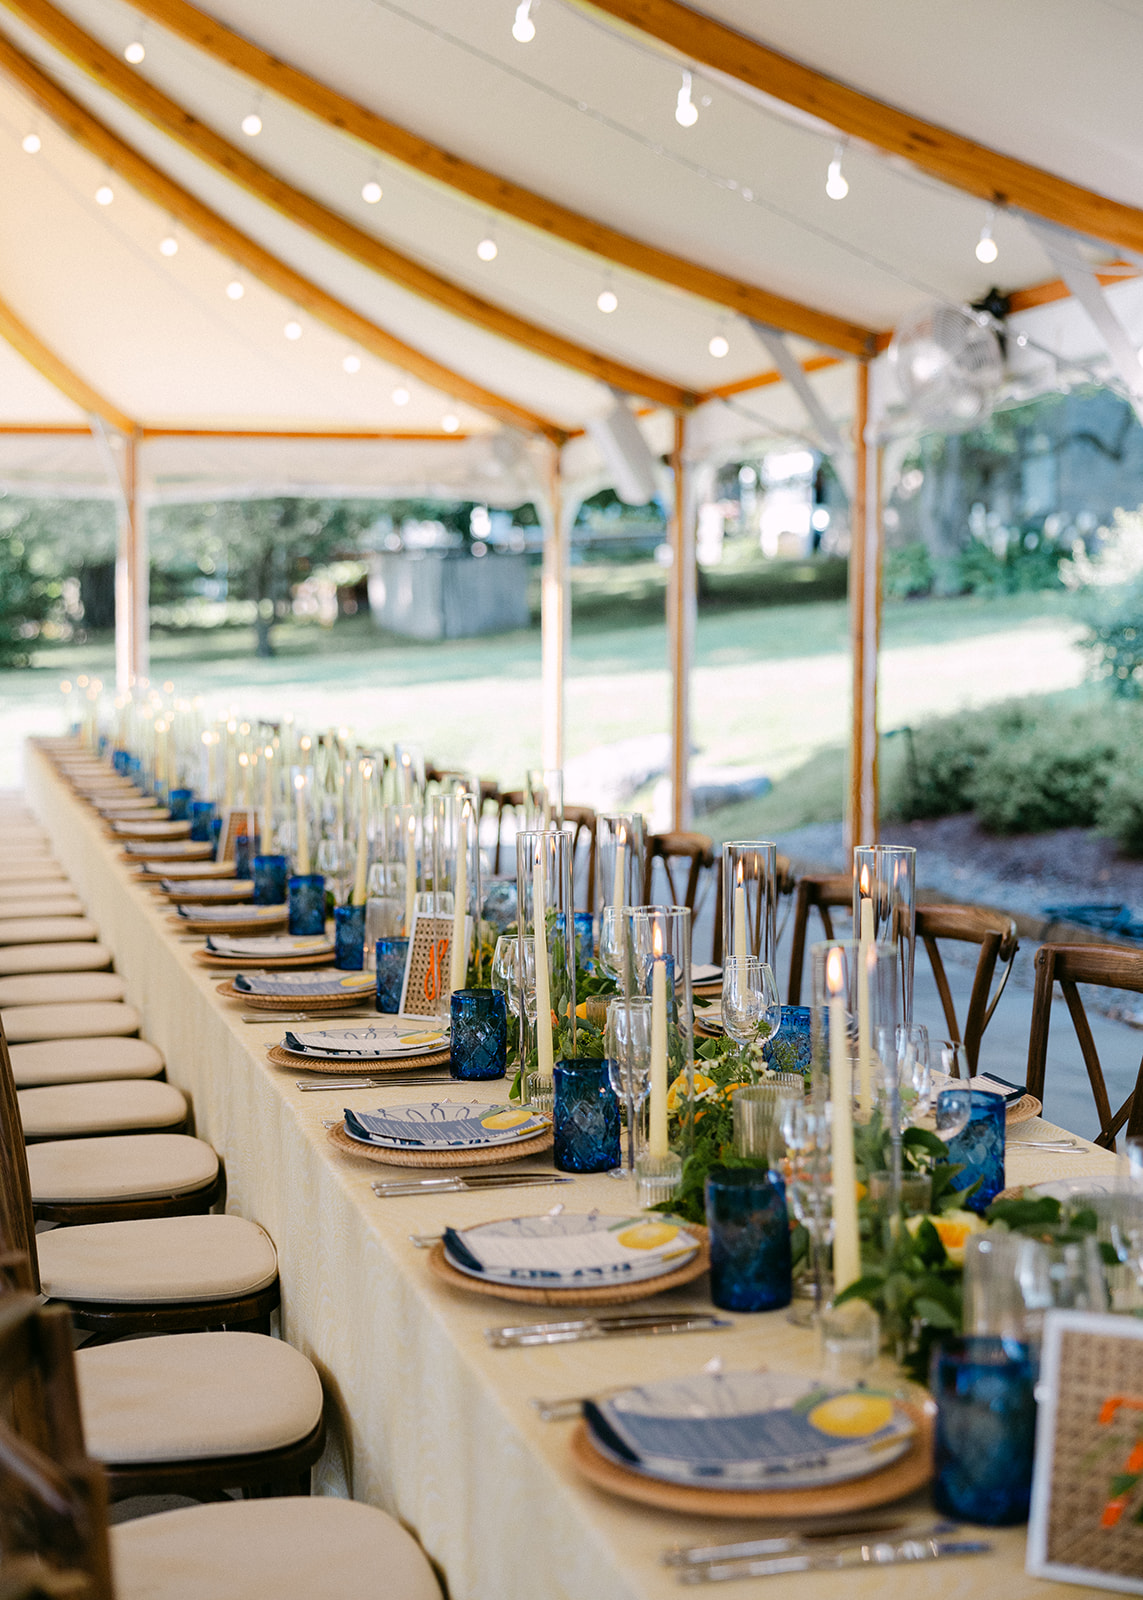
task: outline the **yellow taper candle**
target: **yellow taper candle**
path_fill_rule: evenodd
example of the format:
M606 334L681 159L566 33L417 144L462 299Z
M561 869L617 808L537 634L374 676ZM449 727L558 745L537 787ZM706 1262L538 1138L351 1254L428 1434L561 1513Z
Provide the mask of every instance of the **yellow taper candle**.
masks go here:
M465 932L467 895L468 807L466 802L462 807L458 822L457 852L454 888L454 910L453 929L450 950L450 989L455 992L465 988L467 979L468 953Z
M361 798L359 816L356 869L351 901L352 905L359 906L366 904L368 860L368 821L370 786L373 773L372 762L363 762L358 766L361 786Z
M618 835L613 882L613 891L612 904L618 908L625 904L626 852L626 829L621 827Z
M826 984L828 996L833 1209L834 1233L834 1293L839 1293L861 1276L852 1105L852 1071L849 1057L843 952L837 947L829 951L826 961Z
M743 873L743 865L740 860L737 869L737 879L734 894L734 941L733 950L735 959L744 964L748 956L747 937L747 927Z
M311 871L308 828L306 816L305 797L306 780L302 774L297 774L294 779L296 810L297 844L296 861L296 870L299 876L309 875Z
M414 913L417 878L416 857L416 815L410 815L407 822L405 860L406 889L405 898L405 936L411 938Z
M652 1159L661 1159L669 1153L667 1102L668 1087L667 1080L667 963L663 956L663 942L660 927L656 924L653 933L651 1043L651 1063L648 1153Z
M858 1089L859 1111L862 1120L867 1121L873 1113L872 1079L870 972L871 951L874 944L873 902L869 894L870 887L868 867L863 866L859 877L859 959L858 982Z
M547 941L543 859L535 860L533 871L534 950L536 985L537 1069L541 1084L552 1084L554 1069L554 1047L552 1033L550 982Z

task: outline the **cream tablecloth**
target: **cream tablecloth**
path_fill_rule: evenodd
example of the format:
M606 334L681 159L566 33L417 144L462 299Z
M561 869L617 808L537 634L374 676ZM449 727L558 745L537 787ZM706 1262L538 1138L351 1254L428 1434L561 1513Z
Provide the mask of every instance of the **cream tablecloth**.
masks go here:
M321 1491L348 1494L390 1510L410 1527L445 1574L453 1600L664 1600L679 1587L658 1557L667 1544L746 1536L760 1525L696 1519L642 1509L599 1493L576 1474L566 1454L570 1424L542 1424L528 1401L534 1396L563 1397L693 1371L716 1355L729 1367L814 1368L813 1336L793 1328L782 1313L735 1317L733 1329L717 1333L527 1350L491 1351L482 1334L491 1325L543 1317L541 1310L456 1292L430 1277L426 1254L408 1236L563 1202L615 1211L634 1205L630 1187L603 1176L577 1179L575 1187L528 1192L517 1203L505 1192L380 1201L371 1193L370 1180L398 1171L334 1152L322 1124L348 1100L358 1108L422 1098L411 1089L301 1094L294 1073L268 1064L264 1052L281 1037L282 1023L245 1024L239 1006L214 993L220 976L191 962L192 942L169 927L169 909L135 883L94 815L75 798L34 747L26 765L29 798L100 929L144 1021L143 1033L165 1053L169 1078L192 1098L197 1132L214 1146L225 1163L228 1210L261 1222L276 1242L281 1267L284 1336L316 1362L326 1389L331 1441L316 1477ZM913 1600L965 1600L986 1595L1018 1600L1090 1593L1025 1576L1023 1530L997 1530L991 1557L912 1567L901 1579ZM864 1570L722 1585L727 1600L763 1592L777 1600L875 1600L893 1581L883 1572ZM1093 1148L1082 1158L1010 1149L1009 1183L1106 1170L1111 1158ZM703 1283L674 1293L675 1304L708 1306ZM473 1086L473 1099L502 1099L504 1084ZM1019 1129L1024 1138L1056 1129L1034 1122Z

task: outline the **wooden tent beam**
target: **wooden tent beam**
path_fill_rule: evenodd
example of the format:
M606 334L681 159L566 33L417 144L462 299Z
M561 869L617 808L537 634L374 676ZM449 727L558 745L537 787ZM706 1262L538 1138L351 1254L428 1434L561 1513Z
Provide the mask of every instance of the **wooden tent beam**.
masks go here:
M182 226L260 279L267 286L371 354L414 375L458 401L465 401L511 425L561 441L565 432L553 422L464 377L402 341L307 278L222 217L133 148L72 97L0 33L0 74L16 85L73 140L116 171L142 195L178 220Z
M1067 228L1134 250L1143 250L1143 209L1118 201L887 104L776 51L677 0L589 0L592 6L664 43L692 62L710 67L816 117L840 132L899 157L955 188L994 203L1020 207Z
M671 408L694 404L694 395L682 386L608 356L488 300L390 246L259 163L145 78L46 0L2 0L6 8L99 85L206 164L281 215L357 263L470 324L614 388Z
M469 198L596 256L786 331L849 354L868 354L870 331L849 320L819 310L639 240L471 162L386 119L242 37L185 0L138 0L134 9L202 51L319 120L402 165Z
M7 303L0 299L0 337L58 390L85 412L96 415L119 432L131 435L136 427L134 421L71 368L23 321ZM78 427L65 430L87 433L89 428Z

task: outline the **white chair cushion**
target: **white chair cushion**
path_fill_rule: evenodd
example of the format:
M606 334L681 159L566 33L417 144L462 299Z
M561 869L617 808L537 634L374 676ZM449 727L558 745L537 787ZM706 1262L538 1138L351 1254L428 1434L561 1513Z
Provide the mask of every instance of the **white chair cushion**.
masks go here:
M52 1299L119 1304L211 1301L252 1293L273 1283L277 1273L277 1259L272 1241L260 1226L236 1216L210 1214L61 1227L36 1235L42 1291Z
M34 1005L66 1005L121 1001L127 992L122 978L113 972L97 972L77 973L62 972L0 977L0 1008Z
M0 922L0 945L24 944L97 939L98 930L94 922L82 917L59 917L42 916Z
M148 1041L136 1038L97 1037L88 1039L50 1040L14 1045L9 1049L16 1088L120 1079L151 1079L163 1071L164 1059L160 1051Z
M32 1202L73 1202L141 1199L189 1193L208 1185L218 1172L218 1158L209 1143L187 1135L157 1133L136 1135L58 1140L29 1146L27 1152Z
M316 1600L441 1600L441 1592L426 1556L412 1536L384 1512L356 1502L329 1497L283 1498L220 1502L141 1517L110 1529L117 1600ZM537 1573L537 1594L547 1586Z
M26 1138L63 1138L155 1128L169 1128L184 1121L188 1104L180 1091L166 1082L125 1079L34 1087L18 1091L17 1100Z
M19 899L0 899L0 920L23 919L60 916L79 917L83 916L85 909L83 902L73 895L45 897L35 896Z
M55 878L6 881L0 880L0 902L31 897L40 899L57 898L72 898L75 894L74 886L65 877Z
M0 1022L10 1043L60 1038L76 1038L135 1034L139 1029L141 1020L134 1008L126 1004L110 1002L96 1002L87 1004L64 1004L16 1007L0 1013Z
M77 1368L85 1443L91 1456L108 1464L198 1460L277 1450L309 1437L320 1423L323 1405L321 1382L311 1362L284 1341L253 1333L217 1331L128 1340L78 1351Z
M36 879L66 879L66 873L60 864L46 855L21 852L19 856L0 862L0 882Z
M8 946L0 948L0 974L5 976L26 973L95 971L111 966L112 952L108 947L98 942L78 942L66 941L61 943Z

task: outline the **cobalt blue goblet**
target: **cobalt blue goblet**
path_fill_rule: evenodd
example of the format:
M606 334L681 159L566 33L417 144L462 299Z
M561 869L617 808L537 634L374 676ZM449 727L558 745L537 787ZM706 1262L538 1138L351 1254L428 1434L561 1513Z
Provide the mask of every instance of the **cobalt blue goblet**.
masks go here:
M304 936L321 935L325 930L325 879L323 874L296 874L290 877L288 884L288 925L290 934Z
M581 1059L558 1061L553 1070L554 1116L554 1164L559 1170L582 1173L607 1171L619 1165L621 1157L619 1101L611 1085L607 1059Z
M1005 1339L979 1336L946 1341L934 1352L930 1386L937 1405L933 1502L942 1513L993 1527L1022 1523L1028 1518L1035 1438L1037 1365L1027 1345Z
M284 854L255 855L253 863L253 902L257 905L276 905L284 903L287 897L288 860Z
M335 934L335 967L344 970L364 970L364 932L366 907L362 905L337 906L334 912Z
M954 1181L956 1190L965 1190L980 1181L975 1191L963 1204L969 1209L982 1214L1005 1186L1005 1152L1006 1104L1000 1094L971 1090L968 1124L948 1142L948 1161L963 1168ZM962 1087L940 1091L937 1101L939 1126L941 1105L946 1096L962 1095L966 1092Z
M397 1013L400 1009L400 1003L409 945L408 937L389 937L378 939L375 944L376 964L376 1004L378 1012Z
M760 1167L750 1168L712 1167L705 1182L705 1208L710 1240L712 1301L721 1308L750 1312L776 1309L788 1305L792 1296L792 1265L789 1222L784 1183L778 1174Z
M506 1071L507 1031L507 1015L504 992L497 989L474 988L452 991L450 1004L451 1020L449 1072L451 1077L466 1080L484 1080L504 1077Z

